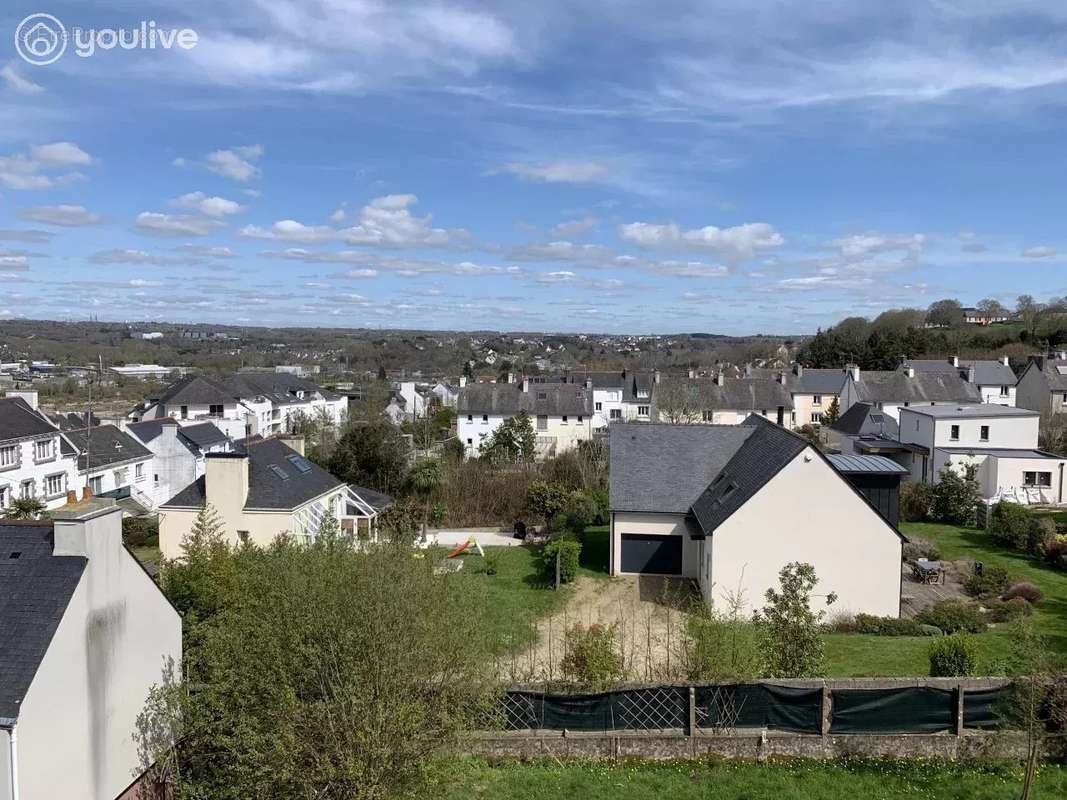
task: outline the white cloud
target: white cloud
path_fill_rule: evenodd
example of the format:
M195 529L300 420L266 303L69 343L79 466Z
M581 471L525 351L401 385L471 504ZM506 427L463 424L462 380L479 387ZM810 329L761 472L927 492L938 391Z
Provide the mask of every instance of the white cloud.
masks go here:
M535 280L539 283L553 284L554 283L570 283L575 281L578 276L572 271L568 271L564 270L538 274Z
M256 163L263 156L264 148L258 144L214 151L206 157L207 169L215 173L239 182L246 182L261 175L261 171Z
M839 251L841 255L848 259L865 258L871 255L890 252L904 251L908 253L917 254L921 251L927 238L922 234L902 235L887 235L872 233L867 233L840 238L832 241L831 245Z
M212 233L222 224L216 220L188 215L175 215L153 212L142 212L137 216L135 224L138 229L147 233L168 236L204 236Z
M338 239L338 231L328 226L308 226L295 220L288 219L276 222L269 228L265 228L255 225L246 225L237 232L240 236L248 238L287 241L307 244L322 243Z
M88 211L85 207L78 205L56 205L52 206L39 206L24 208L18 214L21 219L52 225L70 227L78 227L99 224L104 220L101 215Z
M10 62L0 69L0 79L2 79L9 89L19 94L28 95L34 95L43 92L44 88L23 76L16 71L14 62Z
M1036 259L1049 258L1057 255L1057 251L1054 247L1048 246L1033 246L1022 251L1021 255L1026 258Z
M235 258L237 255L232 249L226 246L199 245L193 244L184 244L175 248L175 250L192 255L208 258L220 258L224 259Z
M658 224L643 222L635 222L619 226L619 235L624 240L645 248L710 250L724 257L737 260L753 258L761 251L778 247L784 243L784 237L772 226L766 223L750 223L728 228L709 226L696 229L686 230L674 223Z
M199 191L185 194L171 201L171 205L177 207L191 209L207 216L218 218L238 213L245 210L244 206L234 201L217 196L208 196L204 193Z
M92 160L88 153L72 142L58 142L32 147L29 153L18 153L8 156L0 156L0 186L14 190L41 190L63 185L82 179L83 175L76 171L56 172L74 166L91 164Z
M346 209L342 206L336 209L330 216L330 221L335 224L339 224L346 219Z
M24 270L28 269L27 255L0 253L0 268L8 270Z
M513 248L509 255L514 260L543 262L548 261L581 261L588 262L605 261L611 258L613 252L603 245L591 244L578 244L567 241L556 241L543 244L536 244L524 245Z
M589 232L597 226L599 220L594 217L585 217L585 218L568 221L553 226L549 231L552 236L563 238L575 238Z
M610 171L606 165L591 161L572 161L562 160L536 164L519 162L511 162L503 166L504 170L521 178L548 183L586 183L603 181L609 177Z
M190 255L185 256L166 254L159 254L137 249L110 249L93 253L89 258L90 262L99 264L157 266L188 265L202 263L203 259Z
M131 288L138 288L157 287L163 285L158 281L154 281L138 278L130 280L128 283Z
M50 241L54 234L52 232L33 229L0 229L0 241L14 241L42 243Z

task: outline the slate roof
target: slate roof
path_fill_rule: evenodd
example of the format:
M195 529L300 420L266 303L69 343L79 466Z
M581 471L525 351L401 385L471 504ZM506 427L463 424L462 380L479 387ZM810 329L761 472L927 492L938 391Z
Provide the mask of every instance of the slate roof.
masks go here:
M684 425L616 423L609 426L610 478L610 505L612 510L687 513L697 499L755 429L746 426L726 425Z
M0 521L0 717L15 718L19 717L19 705L29 688L87 564L83 556L53 556L53 531L51 523L20 524Z
M848 373L843 369L820 369L801 367L797 375L798 367L794 366L792 370L785 370L785 384L790 392L796 394L840 395L843 389ZM762 378L776 381L783 370L760 368L753 368L748 370L746 374L750 377Z
M90 419L90 415L87 413L70 412L65 414L57 413L53 414L51 413L47 414L48 419L63 431L74 430L87 427L87 419ZM94 414L91 415L91 425L101 425L101 419Z
M137 459L151 458L153 454L136 438L112 425L103 425L88 429L72 430L64 432L64 436L78 452L78 470L96 469ZM64 445L63 450L69 453L69 449Z
M981 402L981 393L976 385L968 382L953 372L915 372L911 378L902 370L888 371L861 371L860 380L854 383L858 399L862 401L891 402Z
M211 422L207 422L198 424L179 427L179 435L186 438L201 449L206 449L211 446L228 440L227 435Z
M523 409L532 416L591 415L593 410L592 392L586 389L584 384L554 383L530 383L527 391L523 393L521 383L470 384L458 392L457 413L472 415L512 415Z
M756 411L770 411L782 407L788 410L795 408L788 388L776 380L762 377L726 379L720 387L713 378L689 378L685 376L672 375L663 377L656 391L654 403L657 410L683 407L695 412L721 410Z
M893 460L883 456L875 455L827 454L827 458L837 471L843 474L888 474L907 475L909 471Z
M318 497L343 485L341 481L314 463L302 457L280 439L270 438L257 441L242 441L237 453L208 455L207 458L234 458L246 454L249 460L249 489L244 509L293 510ZM201 508L204 504L206 496L206 478L202 476L165 503L161 507ZM310 468L306 471L300 471L292 459L300 459ZM281 476L273 467L282 472Z
M220 382L207 377L194 375L183 378L165 388L159 397L153 399L163 405L202 405L223 404L234 401L234 395Z
M1050 391L1061 392L1067 392L1067 360L1046 359L1039 365L1033 361L1026 370L1036 369L1044 379Z
M311 395L321 395L327 399L338 399L343 396L329 391L306 379L287 373L249 373L237 373L219 378L200 376L188 376L167 387L158 398L152 401L168 405L206 405L231 403L238 399L250 399L264 397L279 405L302 402L296 395L299 390Z
M805 439L753 414L745 423L745 427L752 427L753 431L711 484L705 490L693 505L692 512L706 536L724 522L790 462L811 445Z
M394 503L394 498L387 494L379 492L359 486L353 485L349 487L366 502L377 511L381 511L390 506Z
M929 360L920 359L906 361L916 372L957 372L965 381L969 372L969 368L973 366L975 371L975 383L982 386L1001 385L1015 386L1018 380L1010 366L996 360L959 360L959 367L955 367L949 359L939 359Z
M855 403L830 427L834 430L849 435L876 435L896 438L899 432L898 422L882 411L877 409L870 403Z
M34 409L21 397L0 398L0 442L56 433L56 427Z

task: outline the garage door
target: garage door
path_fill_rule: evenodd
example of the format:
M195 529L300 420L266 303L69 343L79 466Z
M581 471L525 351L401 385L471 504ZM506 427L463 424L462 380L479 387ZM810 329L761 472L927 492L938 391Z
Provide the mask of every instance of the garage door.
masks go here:
M682 555L683 537L634 534L623 533L621 539L621 560L622 572L633 573L672 575L680 575L682 571Z

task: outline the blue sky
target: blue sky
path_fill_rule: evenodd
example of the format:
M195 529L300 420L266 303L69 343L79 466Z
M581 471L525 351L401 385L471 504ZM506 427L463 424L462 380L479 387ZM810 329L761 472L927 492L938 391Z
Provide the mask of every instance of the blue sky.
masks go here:
M888 307L924 305L948 295L970 304L990 295L1010 305L1023 292L1042 298L1067 294L1064 187L1067 183L1067 4L1050 0L899 0L640 2L373 2L369 0L190 0L181 5L99 0L93 3L7 4L0 17L0 187L0 317L192 321L245 324L627 332L803 333L853 314L872 316ZM69 29L191 28L199 39L193 49L103 50L82 58L71 48L52 65L30 66L15 53L14 31L25 15L50 12Z

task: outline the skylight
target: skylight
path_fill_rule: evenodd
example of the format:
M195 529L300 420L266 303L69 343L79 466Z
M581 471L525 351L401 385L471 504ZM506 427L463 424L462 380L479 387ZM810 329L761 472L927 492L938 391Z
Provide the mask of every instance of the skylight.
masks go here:
M289 478L288 474L280 467L274 464L272 464L267 467L273 473L280 479L286 482Z
M287 459L302 475L311 471L312 467L309 461L302 456L298 455L288 455Z

